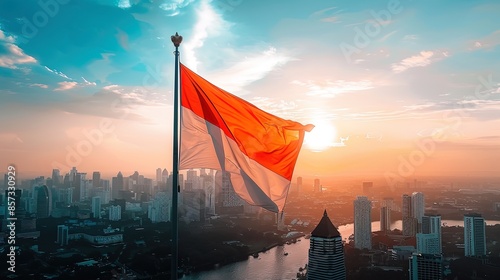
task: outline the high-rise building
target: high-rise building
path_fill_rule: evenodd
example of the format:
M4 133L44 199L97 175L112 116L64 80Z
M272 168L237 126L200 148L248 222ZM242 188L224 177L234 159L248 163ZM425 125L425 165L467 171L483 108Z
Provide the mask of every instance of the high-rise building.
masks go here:
M422 233L417 235L417 248L419 253L432 254L442 254L441 227L441 216L437 214L433 215L427 214L422 217ZM420 243L420 250L418 247Z
M423 254L441 254L441 247L439 235L436 233L417 233L416 236L417 248L417 252Z
M121 220L121 216L122 210L120 205L112 205L108 208L109 212L109 220L113 221L117 221Z
M76 168L77 167L72 167L72 168L69 173L69 182L72 183L75 179L76 175L78 172Z
M162 181L164 183L166 183L169 177L169 174L167 170L165 169L163 169L162 173L161 177L162 176L161 182Z
M170 221L170 208L171 204L170 195L165 192L158 192L155 196L151 204L148 208L148 218L154 223L162 222L166 222Z
M162 170L161 168L157 168L156 171L156 184L158 185L159 182L162 182Z
M359 249L365 249L363 248L372 249L371 238L371 201L367 197L363 196L358 196L354 203L354 237L355 247Z
M77 202L82 201L88 198L89 189L91 185L90 181L86 179L86 173L81 173L79 172L75 174L72 184L73 190L73 201Z
M120 194L124 189L124 180L123 176L121 172L118 172L117 176L112 178L112 199L117 199L121 198Z
M392 223L391 215L393 204L393 199L391 198L384 198L381 204L380 213L380 230L383 232L390 232L391 230L391 221Z
M94 190L95 196L99 196L101 199L101 204L108 204L111 199L111 189L109 180L102 180L101 178L101 187Z
M406 236L415 236L415 235L417 231L418 224L418 220L417 219L413 217L412 204L412 200L410 195L404 194L403 193L402 200L402 205L401 209L402 213L402 227L403 235Z
M59 246L63 246L68 245L68 241L69 231L68 227L65 225L58 225L57 232L57 243Z
M180 215L185 222L188 223L199 221L205 221L206 200L205 196L206 196L205 190L200 189L196 189L191 191L186 191L181 194L183 198L181 207L181 215Z
M94 173L93 171L92 180L92 186L94 189L97 188L101 187L101 176L100 172L96 171Z
M230 172L217 171L215 174L216 212L219 214L229 213L234 214L239 213L243 213L244 208L243 207L246 203L235 191L233 187L230 178Z
M380 208L380 231L386 233L391 231L390 224L391 226L391 210L386 206L384 206Z
M297 195L301 195L300 194L303 189L303 178L301 177L297 177Z
M412 214L412 216L418 220L418 224L421 225L422 221L422 217L424 216L425 208L425 203L424 194L420 192L413 192L411 196Z
M73 188L66 188L62 189L59 189L59 196L58 198L59 202L60 202L67 205L71 205L73 202Z
M101 197L97 196L93 197L92 198L92 213L94 218L99 219L101 218Z
M442 255L438 254L425 254L413 253L409 260L410 280L428 280L430 279L435 280L439 280L443 279L443 259Z
M315 180L314 178L313 191L316 192L321 192L321 188L320 179L316 178Z
M53 186L58 187L64 182L61 182L61 177L59 169L53 169L52 173L52 177Z
M37 188L37 196L36 200L37 204L36 210L37 214L37 218L46 218L50 216L51 208L51 206L49 196L51 196L50 191L46 185Z
M80 193L80 201L90 200L91 199L92 185L92 180L91 180L86 179L81 182Z
M464 215L464 238L465 252L465 256L482 256L486 255L486 246L485 223L484 218L479 214L472 213Z
M346 279L346 271L342 238L340 234L329 218L325 209L322 219L316 227L311 233L308 264L307 279L314 280L341 280Z

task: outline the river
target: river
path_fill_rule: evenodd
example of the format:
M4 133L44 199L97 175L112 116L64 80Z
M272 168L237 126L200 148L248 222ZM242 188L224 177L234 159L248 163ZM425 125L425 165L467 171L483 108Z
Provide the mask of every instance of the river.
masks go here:
M266 280L275 280L294 279L300 267L304 267L308 260L309 239L301 238L301 241L287 245L275 247L263 253L260 253L258 258L249 257L248 261L243 261L231 264L209 271L194 273L183 277L184 280ZM354 228L354 224L348 224L337 227L343 239L347 239L353 232ZM447 226L463 226L463 220L443 220L442 223ZM401 229L402 220L398 220L391 224L391 229ZM380 228L380 221L372 222L372 231L378 231ZM486 221L486 225L491 225L500 224L500 221Z

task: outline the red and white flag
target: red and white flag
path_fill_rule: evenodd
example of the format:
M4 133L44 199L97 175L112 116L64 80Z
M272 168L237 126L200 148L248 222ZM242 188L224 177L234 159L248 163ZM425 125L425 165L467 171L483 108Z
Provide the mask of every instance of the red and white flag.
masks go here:
M314 126L283 119L263 111L246 101L215 86L181 64L180 66L181 110L180 169L203 168L226 171L230 173L230 179L234 189L239 196L252 205L260 206L274 212L282 211L285 203L295 164L303 142L305 131L310 131Z

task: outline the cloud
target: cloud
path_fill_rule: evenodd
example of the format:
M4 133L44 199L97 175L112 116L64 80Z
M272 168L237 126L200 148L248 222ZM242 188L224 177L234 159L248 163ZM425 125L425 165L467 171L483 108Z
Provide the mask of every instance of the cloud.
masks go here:
M409 35L405 35L403 38L404 41L414 41L418 40L418 36L414 34L407 34Z
M306 94L310 96L329 97L329 98L337 96L339 94L348 92L365 90L374 88L374 84L370 80L350 81L341 80L331 81L328 80L323 82L319 82L311 80L303 81L295 80L291 82L293 84L306 87L309 90Z
M183 48L184 49L183 56L185 58L186 64L196 73L199 62L195 54L197 49L201 48L209 35L214 36L219 35L226 31L230 28L231 24L227 22L209 5L207 1L202 1L196 12L197 20L193 32L188 41L184 43Z
M120 8L125 9L132 7L131 6L130 0L119 0L118 4L116 5Z
M0 42L14 43L15 41L14 37L13 36L9 36L5 35L5 34L1 29L0 31Z
M263 78L269 73L278 67L283 65L294 59L279 51L273 47L269 47L267 50L256 54L247 54L249 55L242 54L239 56L246 57L242 60L224 70L208 75L210 81L224 89L231 92L237 92L241 91L243 87Z
M341 22L340 17L334 16L331 17L326 17L321 19L322 22L339 23Z
M90 86L96 86L96 83L95 82L91 82L87 81L83 76L82 78L83 80L85 85Z
M318 18L323 22L337 23L341 22L340 18L341 17L337 16L343 10L337 10L336 12L337 7L330 7L315 12L310 16L313 18Z
M1 29L0 32L0 67L12 69L18 69L18 65L23 64L30 64L38 62L35 58L24 53L24 51L15 44L15 38L11 36L7 36Z
M469 50L480 50L485 49L490 50L497 46L498 45L500 45L500 30L496 30L496 31L480 39L478 39L470 43L469 44Z
M139 88L129 88L116 85L111 85L103 88L92 95L74 95L68 96L69 99L53 105L64 112L75 114L103 117L117 119L130 120L144 122L150 122L151 120L137 113L140 107L155 105L161 105L165 104L164 95L158 95L143 90Z
M195 1L193 0L174 0L172 1L163 1L165 2L161 4L160 3L159 8L165 11L169 12L168 16L175 16L179 14L181 9L187 6L193 2Z
M45 66L44 67L46 70L59 76L69 80L73 80L66 75L65 74L54 69L50 69L49 67Z
M48 87L48 85L37 83L29 85L32 87L37 87L47 89Z
M77 86L79 84L76 82L69 82L66 81L58 83L59 85L59 87L53 90L58 91L62 91L71 89Z
M439 52L433 51L422 51L417 55L413 56L403 59L401 62L392 64L391 67L394 73L400 73L405 71L411 68L420 67L424 67L429 65L434 62L439 60L445 57L449 57L450 55L448 51L443 51Z

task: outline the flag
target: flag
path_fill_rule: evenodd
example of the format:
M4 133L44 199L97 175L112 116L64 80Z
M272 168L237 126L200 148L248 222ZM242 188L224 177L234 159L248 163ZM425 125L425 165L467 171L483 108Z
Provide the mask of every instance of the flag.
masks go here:
M311 125L304 126L300 123L280 118L264 111L244 100L217 87L181 64L180 69L181 120L180 135L180 169L203 168L226 171L230 173L230 180L235 191L239 196L252 205L260 206L274 212L282 211L284 206L296 161L303 142L305 131L309 131L315 126Z

